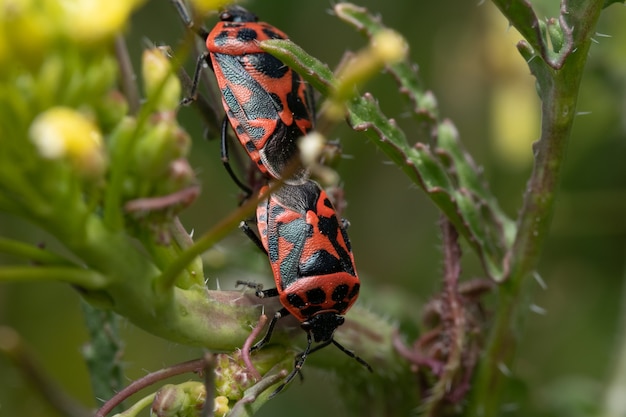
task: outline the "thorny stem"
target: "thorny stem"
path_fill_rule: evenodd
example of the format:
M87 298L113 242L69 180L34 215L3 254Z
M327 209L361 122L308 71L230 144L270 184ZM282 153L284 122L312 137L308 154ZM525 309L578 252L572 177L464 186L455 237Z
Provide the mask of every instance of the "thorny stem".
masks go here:
M258 322L246 340L242 348L242 358L245 364L248 371L255 379L257 381L261 379L261 375L260 374L252 362L250 355L250 350L255 340L259 335L267 322L267 316L263 313L259 318Z
M229 416L236 417L253 415L255 411L247 409L249 405L254 403L259 397L262 394L266 391L273 385L277 383L286 377L288 373L286 370L282 370L275 374L267 376L259 381L259 382L247 390L243 398L236 403L231 410Z
M87 365L92 386L94 398L110 398L124 386L123 378L124 372L122 363L123 345L119 333L119 316L112 311L98 309L83 300L81 305L86 327L89 335L89 341L82 349L83 357ZM122 408L120 403L116 411L121 412Z
M547 238L563 162L576 111L576 104L580 84L591 41L591 36L604 2L590 0L580 0L573 6L564 1L562 5L562 13L567 14L568 23L574 30L574 44L578 47L566 59L561 70L554 70L537 56L529 64L538 82L542 104L542 128L540 140L533 145L535 162L518 219L518 231L512 248L505 259L508 264L508 278L498 289L498 308L489 341L474 382L468 415L486 417L499 415L499 406L508 375L507 369L511 369L519 334L521 317L525 316L522 301L524 285L535 269L544 243Z
M418 371L420 367L428 367L434 375L440 376L443 368L443 363L422 353L417 349L410 350L404 343L401 338L398 330L394 329L392 336L392 343L395 350L399 355L411 363L414 372Z
M216 225L202 236L191 246L181 253L179 257L162 273L157 282L157 290L163 293L167 292L174 284L180 273L197 257L223 238L243 220L247 216L252 213L260 200L258 195L257 198L252 198L247 201L236 210L233 211Z
M266 196L274 192L283 185L283 179L272 183L269 188L268 193L263 195L258 194L244 202L238 209L233 211L216 225L202 236L191 246L181 253L178 257L161 275L158 279L156 286L158 291L165 292L169 290L174 284L178 276L196 257L200 255L222 239L244 219L254 211L260 201L266 198ZM286 170L284 178L289 178L292 168L291 166Z
M461 271L461 249L458 242L458 233L450 221L442 215L441 223L444 257L444 286L442 296L444 301L445 309L442 313L442 325L450 341L446 361L436 383L432 389L432 394L425 402L425 414L429 416L437 416L441 408L446 402L447 396L452 394L451 389L456 375L462 371L461 365L463 352L467 347L466 338L466 320L458 290L458 284Z
M190 372L197 372L205 367L205 359L196 359L169 367L149 374L133 382L110 399L97 411L94 417L104 417L114 409L119 404L129 397L142 389L162 380L178 375Z
M445 291L456 291L461 270L460 262L461 256L461 250L458 241L458 233L450 221L442 217L441 222L442 235L444 254L444 287Z

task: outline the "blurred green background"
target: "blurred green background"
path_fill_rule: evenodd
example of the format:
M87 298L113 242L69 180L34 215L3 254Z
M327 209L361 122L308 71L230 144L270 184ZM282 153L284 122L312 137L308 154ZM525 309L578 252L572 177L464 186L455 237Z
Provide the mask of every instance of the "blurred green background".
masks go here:
M548 289L533 285L531 302L538 313L529 312L512 379L507 415L558 416L590 415L602 401L604 386L612 375L617 344L625 323L621 321L626 244L626 111L626 8L616 4L602 15L595 43L592 47L578 105L579 116L575 123L551 233L538 269ZM411 59L419 64L422 81L436 94L442 115L452 120L507 214L516 216L532 163L531 143L539 136L539 104L534 91L534 81L514 46L518 38L490 2L393 0L384 2L363 0L357 3L381 15L385 23L409 39ZM328 139L341 139L345 158L338 167L348 204L345 216L351 221L350 235L363 287L360 303L398 322L411 334L420 311L415 307L440 289L441 262L437 212L428 199L362 135L341 124ZM65 284L31 283L1 283L0 288L0 324L14 327L26 339L42 366L68 392L87 406L95 407L80 350L86 339L77 292ZM330 13L331 1L259 0L244 4L262 18L283 30L308 52L334 67L346 50L358 50L366 41ZM204 140L203 125L193 109L182 109L179 117L194 139L191 161L203 185L201 198L181 216L184 226L201 234L236 206L237 189L220 164L218 140ZM260 416L298 415L302 417L345 414L328 375L307 367L304 384L294 383L286 392L263 408ZM269 282L270 274L266 259L236 230L207 255L209 286L230 289L240 274L257 273ZM201 351L162 340L124 322L126 376L129 381L161 367L197 357ZM169 0L151 0L134 16L128 31L128 45L136 65L146 41L176 46L184 33ZM0 416L56 416L4 357L0 356ZM384 73L361 89L374 93L387 116L394 117L414 141L407 103L397 92L394 82ZM0 215L0 231L5 235L54 245L49 236L15 218ZM475 258L465 250L464 278L479 277L483 274ZM556 15L559 1L535 1L540 17Z

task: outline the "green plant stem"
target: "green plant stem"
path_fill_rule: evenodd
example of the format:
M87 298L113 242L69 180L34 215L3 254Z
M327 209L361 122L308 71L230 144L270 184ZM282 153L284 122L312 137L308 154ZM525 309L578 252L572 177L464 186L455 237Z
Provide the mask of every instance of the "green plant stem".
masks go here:
M119 335L119 316L112 311L98 309L82 300L81 305L90 340L88 344L83 347L82 352L89 371L93 394L96 399L111 398L123 388L123 380L124 372L122 364L123 343ZM115 410L119 412L124 411L121 404Z
M486 350L477 372L467 415L487 417L499 415L499 407L508 377L507 369L511 369L525 310L523 300L525 284L532 275L539 260L540 254L548 234L563 162L575 115L579 88L591 41L590 37L602 8L602 2L589 0L576 2L575 6L566 3L568 25L573 28L576 48L565 60L563 67L559 70L554 70L538 57L528 63L537 79L542 101L542 136L534 146L535 163L527 188L522 208L518 220L518 231L512 248L506 258L508 265L508 278L498 289L498 308Z
M202 368L204 364L204 359L196 359L158 370L134 381L126 387L121 390L113 396L95 413L95 417L104 417L118 407L125 400L132 395L147 387L171 377L192 372L199 372ZM135 405L131 408L136 410Z
M88 288L97 288L106 282L106 277L94 271L72 267L46 267L18 266L0 268L0 282L5 281L16 281L20 282L31 281L57 281L66 282Z
M177 259L172 262L166 270L162 273L157 282L156 287L158 291L167 291L175 282L179 274L198 256L207 250L224 237L244 219L252 213L253 213L259 202L264 198L257 194L255 198L250 198L236 210L232 212L211 229L199 238L196 242L180 253ZM268 193L274 192L277 189L282 186L282 181L276 181L269 188Z
M49 265L63 265L68 266L73 265L71 261L61 256L35 246L5 238L0 238L0 253L4 253L20 257L26 260L37 263Z

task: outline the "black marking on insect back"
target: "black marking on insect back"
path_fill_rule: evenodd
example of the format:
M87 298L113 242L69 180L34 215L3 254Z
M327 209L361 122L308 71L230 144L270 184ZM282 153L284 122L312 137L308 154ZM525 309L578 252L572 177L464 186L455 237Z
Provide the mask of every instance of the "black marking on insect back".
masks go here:
M288 107L293 115L294 119L299 120L305 119L308 120L312 120L312 116L309 110L310 103L304 102L299 92L301 85L304 81L301 79L300 75L293 71L291 72L292 78L292 83L291 90L286 96Z
M344 271L349 273L349 271L345 271L345 266L334 256L325 250L318 250L299 264L299 275L303 277L307 277L324 275L328 275Z
M323 304L326 300L326 295L322 288L317 287L306 291L306 297L308 302L312 304Z
M341 231L344 240L347 239L343 229L339 227L339 224L335 215L330 217L319 217L319 221L318 226L321 233L328 238L339 256L339 260L335 260L341 265L340 270L348 273L351 275L356 276L354 269L352 260L349 254L338 241L338 231Z
M267 53L259 53L257 54L251 54L247 55L249 64L257 71L273 79L282 79L290 69L281 61L277 58Z
M308 109L310 113L309 115L311 122L315 122L316 118L315 105L314 93L313 88L310 84L306 83L304 94L305 104L306 108Z
M334 301L340 301L346 298L347 294L348 296L349 286L346 284L340 284L334 289L332 294L331 295L331 299Z
M285 37L273 30L274 29L270 26L267 26L262 29L262 31L271 39L286 39Z
M344 241L349 252L352 252L350 239L348 237L346 229L343 226L341 229L341 233Z
M360 284L358 283L356 283L352 289L352 291L348 295L348 299L352 299L356 297L358 295L360 288Z
M340 312L344 312L348 307L348 302L344 301L338 301L333 305L332 309Z
M217 34L214 38L214 44L219 47L219 46L223 46L229 42L229 31L224 30Z
M287 295L287 301L293 306L297 308L302 308L306 306L306 302L299 295L295 293L291 293Z
M240 29L237 33L237 40L238 40L245 43L250 42L251 42L257 39L258 35L256 31L256 30L244 27Z
M329 217L319 216L319 225L318 225L320 232L330 240L332 241L336 241L338 236L339 224L337 220L337 217L333 215ZM332 206L326 206L331 208Z
M256 144L251 140L245 142L245 148L248 153L252 153L256 151L257 151Z
M240 124L235 127L235 131L237 134L239 136L245 133L245 130Z

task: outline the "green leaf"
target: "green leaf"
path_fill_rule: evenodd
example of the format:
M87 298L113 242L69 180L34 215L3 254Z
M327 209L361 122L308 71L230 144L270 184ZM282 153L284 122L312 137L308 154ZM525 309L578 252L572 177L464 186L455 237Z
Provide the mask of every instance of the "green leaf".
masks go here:
M426 191L468 241L479 255L489 276L499 280L503 273L502 261L507 250L511 245L515 231L515 225L500 209L496 199L481 176L480 171L460 142L456 129L450 121L440 119L436 100L430 91L425 90L418 78L417 66L407 61L403 61L389 66L388 70L398 82L399 90L411 101L414 118L423 125L416 135L418 140L437 143L434 152L441 163L437 165L445 172L446 180L433 181L435 172L425 170L424 158L414 159L414 153L407 153L408 158L392 158L397 164L402 165L404 161L411 161L421 174L421 179L410 175ZM385 28L379 18L371 16L366 9L347 3L340 3L334 8L337 16L349 23L370 38ZM418 142L412 149L422 149L426 146ZM351 108L352 114L356 110ZM445 202L443 196L447 196Z
M436 143L435 149L422 141L411 146L405 134L393 120L384 115L373 96L368 93L353 98L346 103L348 121L354 130L362 131L414 182L419 186L444 213L466 239L482 260L487 275L499 281L503 275L503 259L514 234L515 227L512 221L505 216L498 206L497 202L480 176L480 172L462 146L451 123L439 121L436 101L431 92L425 91L418 80L415 65L407 62L402 62L389 67L399 85L399 90L406 95L412 103L414 117L425 126L423 131L427 133L426 141ZM317 89L326 95L330 94L336 81L328 67L309 55L295 44L284 40L271 40L260 43L263 49L276 56L299 73ZM384 28L378 20L371 17L362 8L342 3L336 6L341 9L341 15L350 16L349 21L368 35L373 35Z

